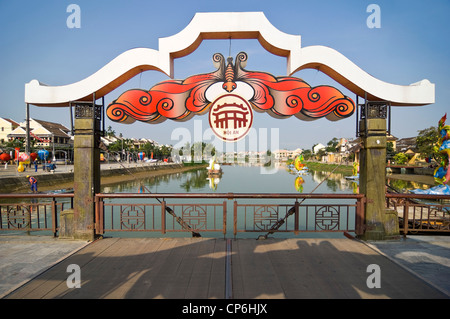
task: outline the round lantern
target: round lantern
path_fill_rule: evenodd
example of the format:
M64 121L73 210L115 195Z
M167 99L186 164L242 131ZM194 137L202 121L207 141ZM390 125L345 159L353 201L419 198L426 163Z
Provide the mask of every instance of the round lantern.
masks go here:
M24 153L23 153L19 155L19 162L21 162L25 164L28 164L30 161L30 156L28 154Z
M4 153L0 154L0 159L1 161L5 161L5 162L10 160L11 158L11 156L7 153Z
M46 150L39 150L37 154L39 158L43 161L45 161L47 158L49 154L50 153Z

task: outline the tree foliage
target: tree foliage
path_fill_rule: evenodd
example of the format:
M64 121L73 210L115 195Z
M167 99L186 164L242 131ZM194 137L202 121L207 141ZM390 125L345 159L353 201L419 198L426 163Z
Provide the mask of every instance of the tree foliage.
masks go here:
M393 158L395 154L395 149L394 151L393 143L391 142L387 142L386 147L386 158L389 160Z
M437 127L430 127L426 129L420 130L416 140L416 144L419 152L422 158L427 158L431 157L438 162L440 161L440 154L435 151L434 146L438 143L439 137L439 132Z
M337 152L337 146L339 143L339 139L335 137L327 143L326 152Z
M400 153L395 154L393 158L396 164L400 164L398 165L405 164L408 160L408 156L404 153L400 152Z
M307 149L306 149L302 152L302 156L303 155L305 160L309 160L313 155L311 150Z

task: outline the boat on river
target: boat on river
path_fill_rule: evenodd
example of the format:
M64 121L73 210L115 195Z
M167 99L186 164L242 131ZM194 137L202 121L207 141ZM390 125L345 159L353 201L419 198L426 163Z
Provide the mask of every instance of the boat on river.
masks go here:
M220 164L216 163L216 159L214 158L213 157L210 161L208 168L207 166L208 176L218 176L222 175L222 169L220 166Z
M349 180L353 180L354 181L359 180L359 174L355 175L347 176L345 176L345 179Z
M60 189L54 190L43 192L40 193L47 194L63 194L74 193L74 189L72 188L67 188L65 189Z

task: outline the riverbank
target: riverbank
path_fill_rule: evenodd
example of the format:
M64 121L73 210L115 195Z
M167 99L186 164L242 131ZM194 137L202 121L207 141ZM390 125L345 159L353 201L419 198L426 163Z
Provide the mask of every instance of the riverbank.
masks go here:
M436 186L436 183L433 176L428 175L408 174L387 174L386 178L388 179L405 180L403 181L415 182L432 186Z
M35 176L38 181L39 192L73 188L73 166L67 165L54 172L47 172L42 170L34 171L33 169L28 172L18 173L10 170L6 171L0 170L0 193L18 193L29 192L30 188L26 176L29 174ZM101 164L101 185L107 185L142 178L170 174L174 174L200 168L206 168L206 164L185 165L183 164L143 164L113 163L115 164Z
M352 165L340 164L332 164L316 162L306 162L305 164L309 169L317 171L323 171L330 172L334 170L335 173L339 173L347 175L352 175L353 166Z
M387 173L386 178L389 179L395 179L413 182L416 182L429 185L435 185L434 176L433 178L432 170L425 168L421 170L417 170L418 173L412 174L399 174ZM352 174L353 167L352 165L338 164L333 164L314 162L306 162L306 166L311 170L330 171L335 170L335 173L341 173L347 175Z

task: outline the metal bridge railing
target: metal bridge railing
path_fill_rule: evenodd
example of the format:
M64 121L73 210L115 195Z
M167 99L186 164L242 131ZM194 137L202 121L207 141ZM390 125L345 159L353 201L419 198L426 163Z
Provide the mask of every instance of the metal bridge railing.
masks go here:
M398 215L400 232L405 236L409 233L413 234L430 232L441 233L450 233L450 195L444 195L412 194L398 194L388 193L386 196L387 207L396 210Z
M95 226L97 235L107 232L159 232L163 234L177 232L208 233L215 232L223 235L232 234L236 236L241 233L267 233L333 232L353 232L357 235L364 234L364 218L365 196L361 194L303 194L219 193L181 193L159 194L139 193L137 194L97 194L95 198ZM59 216L62 211L73 207L73 194L0 194L0 231L50 231L56 236L59 229ZM432 232L450 233L450 196L436 195L398 194L386 193L386 207L397 211L401 234L408 234Z
M27 232L36 231L51 231L55 237L57 237L59 216L60 212L66 209L73 207L73 194L0 194L0 231L23 231Z
M295 233L304 232L353 232L358 235L363 234L364 209L365 195L343 194L281 194L241 193L171 193L161 194L139 193L137 194L96 194L96 233L133 231L142 232L191 232L195 233L214 232L220 232L225 236L232 232L234 236L243 232L291 232ZM232 221L227 221L228 204L232 200ZM283 227L273 227L280 223ZM169 208L172 214L167 214Z

